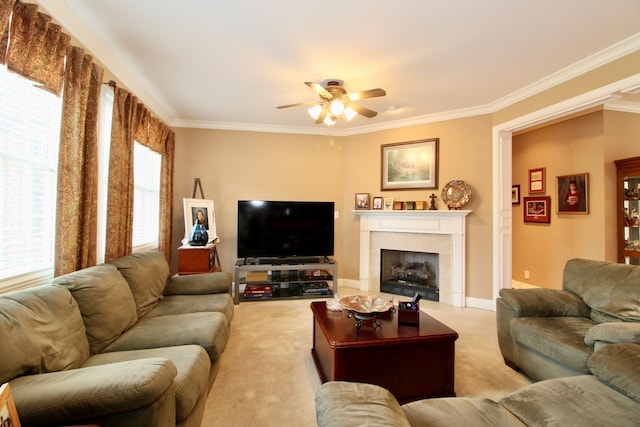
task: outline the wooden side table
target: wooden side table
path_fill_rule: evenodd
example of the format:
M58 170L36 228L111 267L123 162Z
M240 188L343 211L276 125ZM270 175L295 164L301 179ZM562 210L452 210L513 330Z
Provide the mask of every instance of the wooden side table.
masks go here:
M221 271L220 261L218 256L216 244L212 243L205 246L191 246L185 245L178 248L178 273L183 275L200 273Z

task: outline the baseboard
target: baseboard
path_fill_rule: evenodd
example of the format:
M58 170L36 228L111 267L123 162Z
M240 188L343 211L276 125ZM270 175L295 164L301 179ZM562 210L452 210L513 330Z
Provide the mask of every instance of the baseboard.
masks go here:
M538 288L539 286L532 284L521 282L516 280L512 280L511 283L511 287L514 289L519 289L534 288Z

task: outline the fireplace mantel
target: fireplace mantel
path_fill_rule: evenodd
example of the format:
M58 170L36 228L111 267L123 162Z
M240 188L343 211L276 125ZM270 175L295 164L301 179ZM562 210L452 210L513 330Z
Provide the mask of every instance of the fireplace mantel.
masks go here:
M398 233L406 233L419 234L420 238L429 240L429 236L446 240L448 253L441 260L440 270L441 276L447 278L446 282L440 284L440 302L450 304L457 307L465 307L465 239L466 217L472 211L466 210L353 210L360 218L360 286L362 290L377 292L380 286L379 281L379 256L376 252L378 248L372 248L372 233L388 233L392 236ZM409 246L409 236L405 236L401 241L407 241ZM412 249L410 248L394 247L397 249ZM419 244L424 245L421 239Z

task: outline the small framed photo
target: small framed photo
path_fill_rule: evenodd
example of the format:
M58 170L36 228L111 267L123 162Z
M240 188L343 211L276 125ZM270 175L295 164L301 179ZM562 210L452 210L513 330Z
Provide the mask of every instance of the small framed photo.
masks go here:
M20 427L20 420L19 420L14 400L11 391L9 383L5 383L0 386L0 420L2 426L7 426Z
M550 223L551 196L537 196L535 197L523 197L524 208L523 210L525 223Z
M520 185L512 185L512 190L511 195L512 201L512 205L519 205L521 200L520 199Z
M182 242L184 245L188 244L191 233L196 222L198 222L204 225L208 235L208 243L212 243L217 237L214 208L214 204L213 200L185 198L183 200L184 209L185 235Z
M535 169L529 169L529 194L541 193L545 193L545 168L539 168Z
M373 204L372 208L375 210L379 210L383 209L383 198L381 197L374 197L373 200Z
M355 196L355 209L362 210L369 210L371 205L370 204L370 194L368 193L356 193Z
M384 198L383 207L384 210L393 210L394 204L394 199L389 197L385 197L387 198Z
M557 205L557 214L589 214L589 204L588 183L589 173L582 173L580 174L561 176L556 177Z

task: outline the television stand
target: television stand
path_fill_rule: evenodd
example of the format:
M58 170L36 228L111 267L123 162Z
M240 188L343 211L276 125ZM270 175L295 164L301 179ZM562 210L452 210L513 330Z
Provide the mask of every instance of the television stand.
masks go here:
M238 305L240 301L252 301L281 299L328 298L337 293L337 263L330 257L296 257L286 258L240 259L236 262L234 272L234 287L233 291L234 303Z

